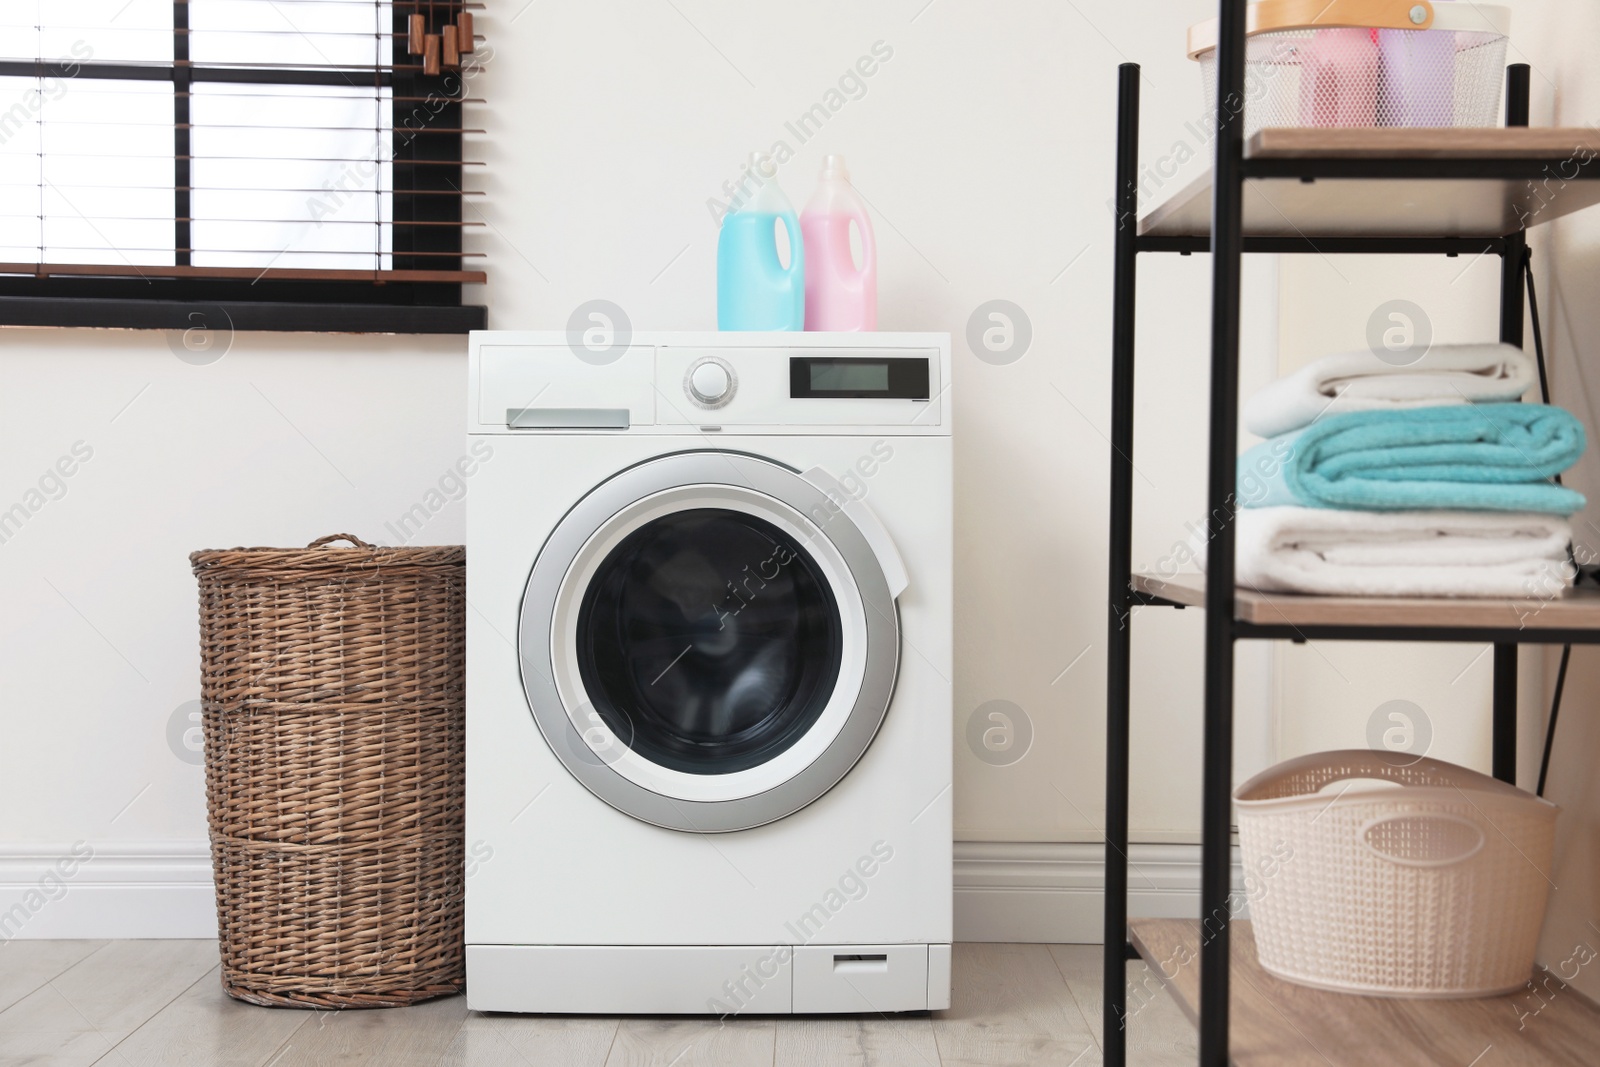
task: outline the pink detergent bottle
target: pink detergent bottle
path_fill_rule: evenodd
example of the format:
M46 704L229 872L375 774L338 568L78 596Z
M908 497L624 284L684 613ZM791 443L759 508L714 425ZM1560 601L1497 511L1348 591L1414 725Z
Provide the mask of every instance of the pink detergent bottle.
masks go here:
M1368 28L1325 28L1316 30L1314 36L1301 50L1301 125L1311 127L1370 127L1376 124L1379 86L1379 51Z
M824 161L818 188L799 217L805 252L806 289L805 296L805 330L810 331L872 331L876 329L876 259L874 235L864 202L851 185L842 155L827 155ZM857 269L851 252L850 225L853 220L859 230L863 264Z

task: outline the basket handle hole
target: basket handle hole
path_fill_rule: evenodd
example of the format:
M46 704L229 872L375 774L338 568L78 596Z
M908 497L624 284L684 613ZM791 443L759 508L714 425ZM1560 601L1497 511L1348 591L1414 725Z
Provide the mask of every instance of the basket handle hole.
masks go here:
M1487 838L1481 827L1470 819L1455 815L1414 813L1381 818L1367 823L1359 829L1360 840L1369 849L1383 858L1400 865L1416 867L1445 867L1465 862L1478 854L1486 846Z
M324 547L336 541L342 540L350 542L352 546L363 549L373 549L375 546L351 534L345 533L339 533L325 536L317 539L310 543L307 547L312 548Z
M1363 775L1333 778L1310 795L1334 795L1341 796L1350 791L1359 788L1364 792L1390 790L1398 791L1405 788L1403 783L1391 779L1367 777Z

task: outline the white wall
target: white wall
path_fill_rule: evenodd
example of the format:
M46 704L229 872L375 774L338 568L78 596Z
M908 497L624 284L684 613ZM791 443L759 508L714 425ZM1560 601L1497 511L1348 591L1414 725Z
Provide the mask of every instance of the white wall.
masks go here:
M1600 698L1600 654L1592 646L1575 648L1565 693L1547 796L1564 807L1558 821L1557 861L1540 958L1590 997L1600 997L1600 969L1592 962L1576 967L1571 961L1592 960L1600 945L1600 781L1593 770L1600 762L1600 722L1593 713ZM1591 210L1533 230L1529 239L1540 254L1540 281L1554 401L1577 414L1590 430L1591 450L1565 480L1587 495L1591 504L1574 518L1576 551L1591 564L1600 552L1600 464L1594 448L1600 416L1600 383L1594 364L1600 353L1600 316L1593 295L1600 282L1600 216ZM1543 23L1533 63L1535 99L1552 125L1600 127L1600 78L1590 45L1600 36L1600 10L1591 5L1561 5L1560 16ZM1545 678L1553 686L1558 649L1547 649ZM1548 690L1535 707L1532 718L1542 726L1548 706Z
M0 715L0 912L27 893L74 841L86 842L96 856L71 874L72 892L32 916L23 935L194 932L211 922L203 889L205 822L201 769L183 734L199 691L196 590L186 557L192 549L243 544L302 545L323 534L346 531L388 541L384 525L421 500L463 449L464 376L459 341L239 335L224 359L205 367L179 361L160 332L0 331L0 506L41 504L0 546ZM460 542L464 528L458 502L441 511L422 532L426 541ZM154 903L145 889L118 894L116 886L177 885L184 907ZM82 460L61 483L40 478L75 451Z
M493 49L468 125L483 127L472 248L486 252L493 327L559 328L582 301L612 299L643 329L713 326L716 227L707 205L750 153L784 139L797 151L779 178L795 201L808 196L822 154L842 151L871 205L879 241L882 328L947 330L957 337L957 835L978 841L1095 842L1101 824L1110 281L1116 64L1143 61L1145 157L1195 154L1156 196L1205 169L1200 73L1183 58L1184 27L1212 12L1210 0L1146 4L884 0L768 6L721 0L540 0L494 6L478 20ZM198 547L299 544L341 530L392 543L384 524L417 503L462 452L463 340L245 335L213 366L181 363L160 333L10 331L0 332L0 504L19 500L80 439L94 455L0 552L0 603L6 604L0 666L0 910L18 897L73 840L98 848L73 885L193 881L205 853L201 770L168 747L174 712L198 695L194 584L185 555ZM1155 565L1203 512L1205 353L1209 260L1147 256L1142 276L1137 564ZM1200 613L1143 610L1135 627L1136 837L1154 843L1193 840L1199 812ZM976 760L960 742L968 715L995 698L1019 704L1037 734L1025 759L1002 769ZM974 309L997 297L1020 304L1033 325L1032 348L1011 366L980 363L962 340ZM819 100L878 42L893 53L812 139L801 145L784 124ZM1251 366L1269 367L1276 336L1274 264L1253 262L1248 277ZM110 898L83 890L33 917L30 932L83 930ZM1247 761L1265 761L1266 672L1247 666ZM462 503L450 502L422 534L429 543L462 540Z

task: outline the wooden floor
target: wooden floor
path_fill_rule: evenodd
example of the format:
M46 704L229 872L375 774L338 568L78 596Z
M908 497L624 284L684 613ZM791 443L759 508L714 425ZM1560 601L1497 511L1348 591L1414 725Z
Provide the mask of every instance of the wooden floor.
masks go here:
M215 943L203 941L11 941L0 945L0 1067L76 1067L80 1065L234 1067L321 1065L551 1067L828 1067L832 1065L903 1067L1022 1064L1092 1067L1100 1064L1100 947L960 943L954 950L954 1009L909 1017L736 1019L722 1026L713 1019L528 1017L469 1013L462 997L388 1011L321 1013L251 1007L231 1000L220 991ZM1135 1067L1176 1067L1196 1062L1194 1030L1145 965L1133 963L1129 1063Z
M1239 920L1232 926L1231 1053L1235 1067L1318 1067L1377 1064L1394 1067L1591 1067L1600 1061L1600 1008L1546 972L1536 988L1500 997L1425 1000L1357 996L1327 992L1280 980L1265 971L1258 962L1252 922ZM1201 944L1198 920L1139 919L1130 924L1131 939L1145 958L1164 962L1162 968L1189 1018L1198 1019L1199 984L1198 961Z

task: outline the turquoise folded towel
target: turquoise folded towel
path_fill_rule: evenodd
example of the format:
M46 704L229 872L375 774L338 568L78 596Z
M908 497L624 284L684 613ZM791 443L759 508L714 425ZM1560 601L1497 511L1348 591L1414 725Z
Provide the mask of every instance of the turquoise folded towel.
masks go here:
M1564 409L1538 404L1496 403L1453 405L1397 411L1353 412L1329 416L1299 431L1276 437L1240 456L1238 499L1242 507L1301 506L1372 511L1443 509L1540 512L1567 516L1585 507L1584 495L1553 483L1550 479L1575 464L1587 444L1582 424Z

